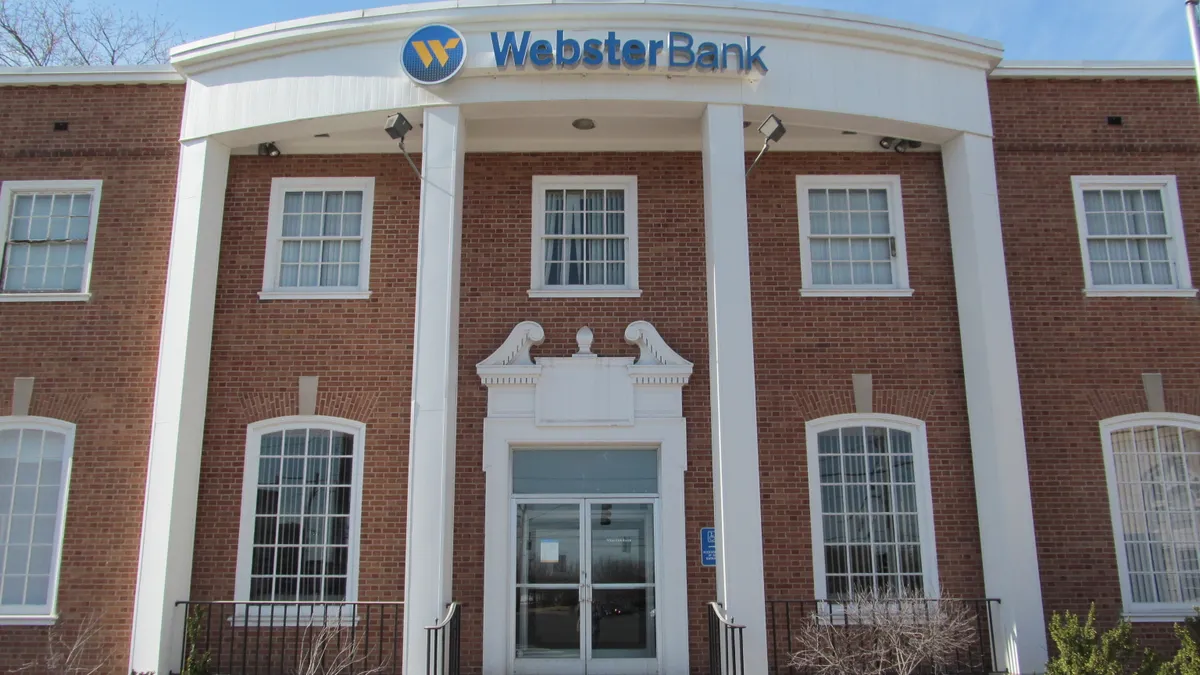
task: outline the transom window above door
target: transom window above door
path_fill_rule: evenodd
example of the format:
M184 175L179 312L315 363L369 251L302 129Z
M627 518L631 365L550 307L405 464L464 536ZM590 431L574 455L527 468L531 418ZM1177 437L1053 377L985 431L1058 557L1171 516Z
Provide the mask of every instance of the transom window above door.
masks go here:
M531 297L581 296L638 296L637 271L637 208L636 177L534 177L531 291Z
M272 184L262 299L303 299L314 298L347 299L369 297L369 270L374 178L275 178Z
M908 296L912 294L908 278L899 176L798 176L797 181L802 260L802 296L866 295L871 296Z

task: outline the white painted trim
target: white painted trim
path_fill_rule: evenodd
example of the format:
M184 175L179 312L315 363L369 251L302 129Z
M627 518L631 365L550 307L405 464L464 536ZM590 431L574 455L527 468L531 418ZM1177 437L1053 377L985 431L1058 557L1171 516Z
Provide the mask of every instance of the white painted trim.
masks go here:
M532 199L530 297L640 297L638 278L638 199L636 175L618 176L542 176L533 176L532 189ZM544 272L544 248L542 239L545 225L545 191L554 189L619 189L625 191L625 232L627 245L625 253L626 281L625 286L548 286L543 282Z
M573 290L530 290L526 291L529 298L632 298L641 297L642 291L638 289L621 290L617 289L603 289L589 290L585 289Z
M1141 288L1115 289L1084 289L1083 294L1088 297L1178 297L1185 298L1196 297L1198 291L1194 288L1174 289L1145 289Z
M0 86L36 86L97 85L140 84L182 84L187 80L169 65L153 65L151 66L79 66L57 67L22 67L0 68Z
M15 294L5 293L0 295L0 302L88 302L91 298L91 293L33 293Z
M47 298L40 301L77 301L90 299L90 281L102 190L103 180L52 180L48 181L5 181L0 184L0 261L0 277L7 264L8 231L11 221L14 197L19 194L34 193L40 194L53 193L65 193L74 194L91 193L91 210L87 245L80 292L52 292L44 294ZM38 301L29 296L42 295L36 292L23 293L0 293L0 302Z
M800 175L796 177L797 209L799 216L802 283L802 295L814 292L856 296L871 295L889 296L911 294L908 273L901 180L900 175ZM830 285L814 285L812 278L811 248L808 243L811 236L811 214L809 209L808 190L813 188L836 189L883 189L887 191L888 200L890 236L895 240L896 255L892 259L893 284L889 286L857 285L838 286Z
M910 297L914 296L914 290L910 288L881 289L877 290L865 289L820 289L816 288L808 289L801 288L799 292L801 297L891 297L897 298L904 297Z
M318 291L306 292L260 291L257 296L263 301L284 300L362 300L371 298L372 291L332 291L322 292Z
M76 425L66 421L37 416L2 416L0 420L0 429L37 430L62 434L64 438L63 465L60 479L62 488L56 510L57 517L55 543L46 606L13 606L6 610L0 606L0 625L53 625L58 617L58 594L61 577L62 554L65 541L65 530L76 433Z
M1180 295L1193 296L1197 293L1193 288L1183 220L1175 175L1160 176L1073 176L1071 181L1082 261L1084 268L1085 293L1089 295L1122 295L1135 296L1156 295L1168 290L1167 295ZM1100 286L1093 283L1087 241L1088 233L1083 194L1084 190L1126 189L1158 188L1162 191L1169 243L1167 247L1174 269L1177 284L1170 286L1135 285L1123 286L1108 285Z
M296 429L314 429L335 431L352 434L354 438L353 469L354 473L351 494L350 532L347 568L346 602L357 602L359 554L360 550L362 486L364 469L366 424L349 419L316 415L298 415L280 417L256 422L247 426L247 435L237 557L234 600L247 602L250 598L250 586L261 439L265 434Z
M336 299L360 299L363 292L369 294L369 280L375 177L294 178L276 177L272 181L268 219L266 251L263 272L263 284L260 298L265 300L276 299L310 299L318 297L332 297ZM281 244L284 197L286 192L303 190L322 191L361 191L363 195L361 222L361 245L359 265L359 284L354 287L284 287L278 285L282 248ZM354 294L353 297L332 294Z
M931 481L925 421L912 418L880 413L854 413L836 415L806 421L806 451L808 463L811 527L815 598L829 599L826 587L820 469L818 449L818 433L850 427L875 426L907 432L911 437L917 491L918 520L924 593L928 598L940 598L940 592Z
M1167 603L1133 603L1129 579L1129 566L1125 547L1114 454L1111 437L1114 433L1136 427L1158 425L1200 430L1200 417L1178 413L1137 413L1108 418L1100 421L1099 426L1105 469L1110 513L1122 600L1123 614L1132 621L1174 621L1195 615L1195 602Z
M1195 77L1194 65L1189 61L1011 61L1005 60L989 75L993 79L1022 78L1089 79L1191 79Z

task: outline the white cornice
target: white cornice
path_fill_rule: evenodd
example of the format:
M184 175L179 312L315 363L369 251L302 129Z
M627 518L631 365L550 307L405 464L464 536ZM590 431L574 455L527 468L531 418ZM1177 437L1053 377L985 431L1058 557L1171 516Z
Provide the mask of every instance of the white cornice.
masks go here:
M855 14L800 8L781 4L719 0L664 0L623 2L531 0L489 3L485 0L448 0L332 14L257 27L188 43L172 50L172 64L184 72L191 73L242 61L274 56L319 44L324 47L373 39L371 33L384 40L388 33L401 33L426 23L446 22L463 31L492 29L501 24L537 30L539 21L557 22L568 20L574 25L628 26L633 22L668 22L698 31L749 32L761 37L786 37L856 43L866 47L905 51L990 69L999 63L1003 49L998 43L931 28Z
M41 67L0 68L0 86L41 86L100 85L137 84L183 84L186 79L169 65L151 65L153 66Z
M991 74L992 78L1096 79L1190 79L1196 77L1196 72L1191 62L1181 61L1004 61Z

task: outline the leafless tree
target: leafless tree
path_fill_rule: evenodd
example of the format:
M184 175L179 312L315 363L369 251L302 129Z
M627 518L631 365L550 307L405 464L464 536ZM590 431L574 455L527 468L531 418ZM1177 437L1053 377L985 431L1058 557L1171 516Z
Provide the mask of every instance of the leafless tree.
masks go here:
M18 67L25 66L135 65L167 62L169 48L184 38L174 24L156 15L148 17L98 4L77 6L74 0L0 0L0 66Z
M796 652L792 654L791 665L814 675L914 675L919 669L947 665L955 656L969 648L976 639L975 624L970 606L953 599L930 600L917 596L892 596L860 595L830 609L819 610L804 623L796 637Z
M107 670L114 657L112 650L97 644L102 622L102 614L91 614L80 623L74 625L59 623L49 628L43 654L38 658L9 672L31 675L95 675Z
M363 647L364 640L362 633L346 635L346 630L338 625L318 627L302 642L304 648L296 665L296 675L375 675L386 670L387 664L381 663L373 667L366 667L371 660L370 650L364 652Z

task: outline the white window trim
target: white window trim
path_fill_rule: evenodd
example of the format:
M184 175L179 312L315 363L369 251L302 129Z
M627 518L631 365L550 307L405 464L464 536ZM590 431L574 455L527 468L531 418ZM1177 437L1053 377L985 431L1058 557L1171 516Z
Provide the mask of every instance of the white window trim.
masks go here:
M1176 179L1174 175L1158 176L1073 176L1071 180L1085 283L1084 294L1089 297L1195 297L1197 293L1192 280ZM1087 243L1088 235L1083 191L1093 189L1114 189L1118 188L1159 188L1163 191L1164 208L1170 240L1168 251L1175 268L1176 285L1168 286L1136 285L1115 285L1097 286L1093 282Z
M357 602L359 556L361 532L361 507L366 424L348 419L320 415L279 417L248 424L235 586L235 601L249 602L252 564L254 521L256 513L259 461L262 435L292 429L309 429L316 428L347 433L354 435L354 483L351 491L350 536L347 565L347 585L345 603ZM294 611L307 604L298 602Z
M15 196L23 193L92 192L90 220L81 291L77 292L28 292L24 293L0 292L0 302L87 302L91 296L90 287L95 241L103 180L48 180L44 181L4 181L0 186L0 272L6 263L9 228L12 214L12 203Z
M901 180L900 175L801 175L796 177L797 191L797 210L799 215L802 282L800 293L801 297L911 297L913 293L909 279L907 260ZM813 285L810 240L811 232L811 216L809 208L808 192L810 188L861 188L887 189L891 235L895 239L896 255L893 264L894 285L888 286L844 285L839 286Z
M808 464L811 528L813 551L814 595L819 600L828 599L825 576L824 547L818 443L818 434L825 431L856 426L877 426L911 433L918 502L918 524L921 541L922 569L925 598L940 598L940 590L926 429L925 422L912 418L886 414L863 414L853 413L825 417L806 421L806 445Z
M5 613L7 611L0 605L0 626L20 625L31 626L54 625L58 621L57 599L61 576L62 551L65 539L65 527L74 451L76 424L56 419L33 416L0 416L0 430L11 429L30 429L59 433L65 436L64 446L63 471L61 478L62 490L59 496L57 529L58 537L52 562L51 577L48 593L48 604L44 607L45 611L38 611L18 613ZM27 610L28 606L23 606L21 610Z
M1178 622L1195 615L1195 603L1133 603L1129 580L1129 567L1125 547L1114 457L1111 439L1113 433L1135 427L1163 425L1196 429L1200 430L1200 417L1176 413L1137 413L1100 420L1099 426L1102 444L1114 545L1117 561L1124 617L1133 622Z
M341 300L368 299L371 294L369 287L375 177L297 178L277 178L272 179L262 291L258 294L261 300L287 300L320 299ZM323 191L363 191L363 202L359 280L357 288L332 287L327 290L315 288L280 287L277 282L280 271L282 248L281 244L284 198L285 192L302 190Z
M638 278L638 205L636 176L533 176L532 192L531 263L531 285L527 295L532 298L556 298L579 297L606 298L641 297ZM545 190L556 189L621 189L625 191L625 230L627 241L625 254L626 282L625 286L591 286L547 287L544 282L544 249L542 238L545 222Z

